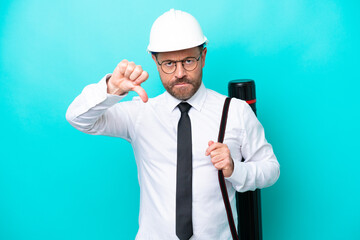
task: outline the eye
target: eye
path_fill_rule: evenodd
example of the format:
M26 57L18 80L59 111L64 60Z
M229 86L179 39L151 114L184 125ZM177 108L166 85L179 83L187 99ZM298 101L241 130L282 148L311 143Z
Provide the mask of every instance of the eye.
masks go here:
M162 64L167 67L172 67L174 64L174 62L170 61L164 61Z
M192 58L187 58L189 59L185 59L184 62L185 64L190 65L194 63L196 61Z

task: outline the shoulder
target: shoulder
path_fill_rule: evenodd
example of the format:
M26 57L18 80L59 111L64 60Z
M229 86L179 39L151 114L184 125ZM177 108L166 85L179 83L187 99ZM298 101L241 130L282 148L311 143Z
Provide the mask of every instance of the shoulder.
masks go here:
M206 102L207 104L211 104L212 106L216 105L220 105L222 106L227 96L215 91L211 89L206 88Z
M243 111L250 107L248 103L246 101L236 98L233 97L231 100L231 104L233 108L239 111Z
M215 91L211 89L206 89L207 93L207 100L213 102L215 102L223 104L223 103L228 96L222 94ZM246 102L246 101L236 98L233 97L231 100L230 104L230 108L233 108L237 110L237 111L242 110L243 110L249 106Z

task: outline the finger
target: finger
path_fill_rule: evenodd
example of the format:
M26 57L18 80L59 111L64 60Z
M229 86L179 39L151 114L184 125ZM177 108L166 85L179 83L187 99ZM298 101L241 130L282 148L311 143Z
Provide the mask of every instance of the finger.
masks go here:
M205 155L208 156L210 153L209 148L214 142L213 141L209 141L208 144L209 147L206 149Z
M122 60L121 62L117 64L117 65L113 71L112 75L111 77L115 79L119 79L121 76L120 77L121 73L121 67L119 67L125 63L122 62L126 60Z
M215 148L217 149L212 150L209 155L213 158L214 157L220 155L224 155L224 151L220 148Z
M229 159L229 155L225 153L221 153L219 154L218 154L212 157L211 158L212 163L214 164L221 161L227 161Z
M226 164L224 161L221 161L219 162L215 164L214 163L214 167L218 169L219 170L223 170L225 168Z
M211 157L212 156L219 155L230 155L230 151L227 146L226 144L221 144L220 142L220 146L219 144L215 149L210 152Z
M135 67L132 73L130 74L129 79L133 81L139 77L143 71L141 66L139 65L135 66Z
M125 59L123 60L119 63L117 67L118 71L118 72L120 75L124 75L126 69L128 65L128 60ZM119 75L118 77L120 77Z
M134 62L129 62L126 68L124 75L124 77L129 78L131 73L132 73L136 66Z
M223 160L222 156L216 155L218 156L211 157L211 161L214 165L215 164Z
M149 75L146 71L142 71L141 75L134 81L134 85L135 84L139 85L148 79Z
M231 159L224 159L222 160L215 163L214 162L214 167L216 164L216 166L221 168L223 170L231 169L233 166L233 160Z
M138 94L142 100L142 101L146 103L148 100L148 96L146 92L141 86L137 85L133 88L133 92L134 90L137 94L138 92Z
M213 163L214 167L218 169L219 170L224 170L230 168L230 163L228 161L224 160L220 161L219 161L215 163Z
M207 149L205 155L207 156L215 149L221 147L222 144L217 142L215 142L211 144Z

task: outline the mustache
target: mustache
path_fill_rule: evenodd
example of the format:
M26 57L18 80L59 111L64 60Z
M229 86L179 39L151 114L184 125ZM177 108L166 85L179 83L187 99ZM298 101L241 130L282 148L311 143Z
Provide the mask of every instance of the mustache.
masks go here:
M176 85L176 84L180 84L185 83L192 84L190 80L186 78L182 78L180 79L176 79L171 85L172 87Z

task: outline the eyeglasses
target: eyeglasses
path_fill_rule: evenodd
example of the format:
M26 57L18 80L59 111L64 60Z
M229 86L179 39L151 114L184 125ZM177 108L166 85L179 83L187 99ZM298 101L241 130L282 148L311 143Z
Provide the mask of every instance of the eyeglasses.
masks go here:
M197 67L198 63L199 60L202 54L202 52L201 52L199 57L198 58L194 57L188 57L182 60L175 61L167 60L164 61L160 63L156 57L156 59L158 64L160 65L163 72L169 74L174 73L177 67L177 62L181 62L183 67L186 71L192 71Z

